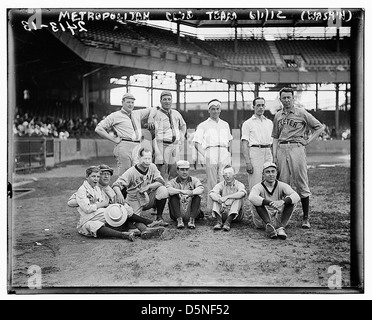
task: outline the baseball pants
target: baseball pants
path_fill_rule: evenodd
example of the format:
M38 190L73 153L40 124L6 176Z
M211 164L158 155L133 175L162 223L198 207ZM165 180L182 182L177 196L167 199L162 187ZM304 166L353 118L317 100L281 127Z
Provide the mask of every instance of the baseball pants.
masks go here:
M310 196L311 194L308 184L307 164L306 153L305 147L299 143L295 143L291 144L279 144L278 147L277 153L279 176L279 180L284 182L290 184L292 177L292 179L297 191L301 198L305 198Z
M115 157L117 161L118 174L119 176L121 175L128 169L139 162L139 157L138 153L141 146L141 144L139 143L127 141L121 141L120 143L116 145L113 152Z
M175 221L180 217L185 218L182 215L180 207L180 198L178 194L170 196L168 204L169 206L169 210L170 218ZM190 210L190 217L195 219L199 217L200 211L200 206L201 200L200 196L193 196L191 200L191 204L188 209Z
M206 154L205 158L206 162L206 169L208 194L218 182L223 181L223 177L222 172L223 168L227 165L231 165L231 156L227 148L219 147L211 147L206 150ZM207 208L212 209L213 203L212 199L208 196L207 203Z
M231 205L224 205L212 200L213 204L212 203L212 208L213 212L221 216L222 220L225 221L229 215L234 214L236 214L235 219L234 217L233 221L241 221L243 218L243 212L242 208L243 204L243 200L241 199L237 199L233 201Z

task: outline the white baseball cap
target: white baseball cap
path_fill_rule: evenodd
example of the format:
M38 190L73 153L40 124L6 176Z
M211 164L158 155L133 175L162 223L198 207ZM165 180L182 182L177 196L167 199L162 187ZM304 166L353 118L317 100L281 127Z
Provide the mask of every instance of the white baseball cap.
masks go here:
M277 169L277 165L275 163L271 162L267 162L265 163L264 163L263 167L263 171L268 168L271 167L273 167Z
M190 168L190 163L186 160L181 160L177 161L177 168Z

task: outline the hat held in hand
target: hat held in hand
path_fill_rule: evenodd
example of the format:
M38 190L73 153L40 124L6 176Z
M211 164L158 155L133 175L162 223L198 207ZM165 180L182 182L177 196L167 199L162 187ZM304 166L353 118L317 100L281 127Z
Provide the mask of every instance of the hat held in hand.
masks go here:
M119 204L113 204L106 208L104 212L105 219L107 223L108 224L113 227L118 227L122 225L126 222L127 218L127 212L125 208Z

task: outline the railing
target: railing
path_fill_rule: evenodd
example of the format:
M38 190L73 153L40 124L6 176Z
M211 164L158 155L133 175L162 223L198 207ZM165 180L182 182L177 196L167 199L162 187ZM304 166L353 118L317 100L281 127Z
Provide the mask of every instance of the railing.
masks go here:
M54 157L54 142L52 138L34 137L28 137L26 138L18 138L14 139L14 147L15 152L14 163L14 170L15 172L28 170L29 172L33 169L42 168L46 168L47 158Z

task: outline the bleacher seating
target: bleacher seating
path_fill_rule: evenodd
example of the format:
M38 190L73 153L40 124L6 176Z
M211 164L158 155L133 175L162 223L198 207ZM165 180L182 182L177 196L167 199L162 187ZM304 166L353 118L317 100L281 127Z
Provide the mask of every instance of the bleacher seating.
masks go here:
M340 40L340 49L337 53L336 46L336 40L277 40L275 43L281 55L298 55L302 56L307 65L350 65L350 60L349 49L347 44L347 40Z
M86 26L87 32L79 33L75 36L86 45L96 47L119 51L127 54L148 55L158 58L163 58L185 62L193 62L198 61L202 64L210 65L211 60L217 66L228 66L232 68L242 68L246 70L256 70L263 65L268 71L283 67L277 63L267 40L261 39L238 39L236 45L234 39L201 40L191 36L184 35L179 38L173 31L148 26L143 24L130 22L123 24L111 21L100 23L94 22ZM273 41L281 56L299 56L309 70L316 65L321 69L327 66L343 66L347 69L350 64L350 51L347 40L340 40L339 52L336 48L336 41L331 39L327 40L317 40L304 38L303 40L296 40L290 39Z
M275 65L275 60L265 40L238 40L237 47L235 51L235 40L209 40L205 42L207 46L213 50L216 55L220 55L225 59L232 65Z

